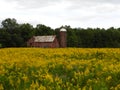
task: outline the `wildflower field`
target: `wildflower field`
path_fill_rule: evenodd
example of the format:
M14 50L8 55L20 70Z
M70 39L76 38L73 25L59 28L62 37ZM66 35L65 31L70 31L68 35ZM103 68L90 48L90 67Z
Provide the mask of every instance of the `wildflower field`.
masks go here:
M51 49L45 48L47 49L37 48L3 48L5 49L0 49L0 90L120 90L120 49L116 48L117 49L111 48L100 49L84 48L61 48Z

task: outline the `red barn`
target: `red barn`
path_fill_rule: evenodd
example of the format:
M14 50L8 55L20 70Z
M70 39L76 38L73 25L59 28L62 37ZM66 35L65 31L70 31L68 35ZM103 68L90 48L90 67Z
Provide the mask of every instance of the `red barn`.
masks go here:
M37 47L50 48L55 48L62 47L63 48L67 46L66 37L67 37L66 34L66 29L61 29L60 32L60 39L57 39L56 35L42 36L34 36L28 40L27 45L27 46L32 47Z
M47 48L48 47L52 48L59 47L59 44L57 39L55 35L51 36L34 36L30 39L29 40L27 43L27 46L34 47L42 47Z

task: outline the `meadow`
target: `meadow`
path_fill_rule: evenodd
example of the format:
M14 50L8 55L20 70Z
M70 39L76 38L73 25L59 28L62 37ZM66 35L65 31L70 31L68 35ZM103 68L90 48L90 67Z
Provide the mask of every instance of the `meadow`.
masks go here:
M58 48L54 49L46 48L4 48L0 50L0 90L120 90L120 49L118 48L66 48Z

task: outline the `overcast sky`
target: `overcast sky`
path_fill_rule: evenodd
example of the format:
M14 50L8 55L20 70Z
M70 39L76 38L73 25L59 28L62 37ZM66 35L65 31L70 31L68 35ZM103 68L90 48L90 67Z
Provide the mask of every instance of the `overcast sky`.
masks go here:
M116 27L116 28L120 27L120 0L0 0L0 21L1 21L7 18L14 18L16 19L18 23L29 23L35 26L37 24L43 24L47 26L49 26L53 28L57 28L63 25L69 25L72 27L78 27L85 28L89 27L96 28L96 27L103 28Z

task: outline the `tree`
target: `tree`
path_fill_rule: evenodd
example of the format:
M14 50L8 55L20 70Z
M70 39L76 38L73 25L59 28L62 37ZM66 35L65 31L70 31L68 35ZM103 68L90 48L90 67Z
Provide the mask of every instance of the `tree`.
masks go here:
M55 31L49 27L41 24L38 24L35 29L35 35L54 35L55 33Z
M20 34L22 38L24 43L23 42L23 46L27 46L26 45L27 40L33 36L34 34L34 30L33 26L28 23L24 24L19 25L19 28ZM19 39L20 39L20 38L19 37Z
M18 24L16 20L17 19L12 18L14 19L8 18L2 21L2 28L6 29L9 33L13 33L15 29L16 30L18 28Z
M0 48L2 48L2 44L0 42Z
M19 25L16 20L17 19L12 18L14 19L8 18L2 21L2 26L3 30L1 31L2 35L1 37L1 41L3 44L3 46L8 47L15 47L22 46L23 42L23 38L21 37L20 28L19 30Z

